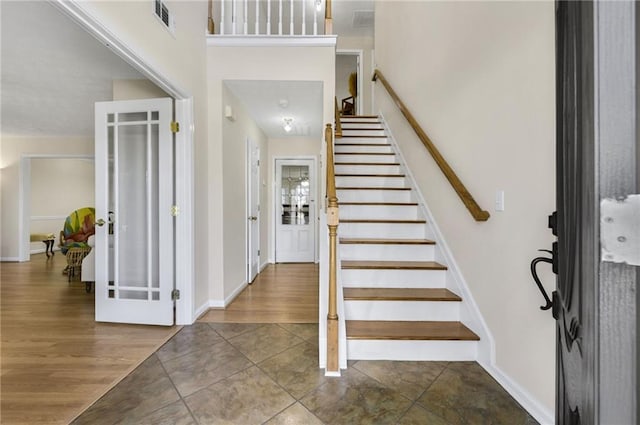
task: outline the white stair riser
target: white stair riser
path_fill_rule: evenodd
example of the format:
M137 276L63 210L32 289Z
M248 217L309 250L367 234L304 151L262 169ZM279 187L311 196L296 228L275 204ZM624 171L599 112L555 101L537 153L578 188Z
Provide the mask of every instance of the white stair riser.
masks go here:
M350 135L359 136L385 136L385 133L383 129L369 129L367 128L353 129L342 127L342 136L352 136Z
M355 190L337 190L337 196L340 202L411 202L411 190Z
M344 162L367 163L393 163L397 162L395 155L379 155L357 154L353 155L341 154L335 154L334 156L335 162Z
M402 219L407 220L414 220L420 218L418 207L415 205L400 206L396 205L340 205L340 218L345 219L394 219L398 220Z
M346 123L343 121L362 123L380 123L380 119L377 117L369 117L356 116L352 117L345 117L341 118L341 123L344 124Z
M338 174L401 174L400 166L396 165L335 165L335 173Z
M435 257L435 245L399 245L365 244L340 244L340 251L341 259L346 260L383 261L434 261Z
M409 361L471 361L477 359L477 341L416 341L394 340L347 340L347 358L350 360L386 360Z
M355 177L347 176L336 176L336 187L383 187L398 188L405 187L405 177L367 177L359 176Z
M346 223L340 222L339 227L339 233L340 237L358 238L371 238L373 237L387 239L414 238L416 239L425 238L426 228L425 223Z
M391 146L382 144L375 146L371 146L362 144L350 145L336 144L334 147L334 152L337 154L347 152L372 153L389 153L393 152Z
M358 137L356 136L352 137L335 138L335 144L345 143L354 144L389 144L388 138L384 137L377 137L373 138L369 137Z
M438 301L434 302L416 301L383 301L345 300L345 320L373 320L396 321L460 321L460 302Z
M381 123L377 122L361 122L355 123L349 122L347 123L341 123L342 127L342 130L359 129L365 128L368 129L383 129L383 127Z
M341 269L341 280L343 287L387 288L444 288L446 279L446 270L421 270L363 269Z

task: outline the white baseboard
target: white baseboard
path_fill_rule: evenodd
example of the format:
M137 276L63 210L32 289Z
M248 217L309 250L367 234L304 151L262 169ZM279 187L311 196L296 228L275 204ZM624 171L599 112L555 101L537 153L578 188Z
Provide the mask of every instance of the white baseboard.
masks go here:
M548 409L544 406L539 401L512 379L498 368L497 366L479 361L482 366L519 404L535 419L542 425L552 425L555 423L554 412Z
M258 273L260 273L269 265L269 261L265 261L261 266L260 264L259 271Z
M208 309L213 308L226 308L244 289L248 286L246 282L243 282L228 296L223 300L217 299L211 299L204 303L197 310L196 308L195 317L198 318L205 313Z
M20 262L20 258L18 257L0 257L0 262Z

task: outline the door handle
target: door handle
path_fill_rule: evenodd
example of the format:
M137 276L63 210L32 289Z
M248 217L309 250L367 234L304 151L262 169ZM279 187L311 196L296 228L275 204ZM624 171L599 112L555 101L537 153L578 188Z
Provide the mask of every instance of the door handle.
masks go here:
M546 303L544 306L540 306L540 310L547 310L553 307L553 303L550 299L539 278L537 272L537 265L542 262L550 264L555 268L555 263L553 258L541 257L537 257L532 260L530 267L532 276L537 286L544 298ZM553 252L549 250L538 250L541 251L551 253L553 256Z
M106 224L105 220L104 220L100 218L101 219L96 220L95 224L99 226L100 227L104 226L104 224Z
M249 215L248 220L255 221L257 220L257 217L255 216L250 216Z

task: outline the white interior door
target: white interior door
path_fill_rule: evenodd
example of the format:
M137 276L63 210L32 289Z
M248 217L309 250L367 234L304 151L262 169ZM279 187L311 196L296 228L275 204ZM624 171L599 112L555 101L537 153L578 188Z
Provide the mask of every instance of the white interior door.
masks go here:
M172 291L174 287L174 234L172 210L174 187L173 164L173 137L170 127L173 109L172 98L95 103L96 230L95 321L165 325L173 325L173 310ZM113 271L108 273L110 265Z
M252 283L259 271L260 251L260 207L259 203L260 195L260 165L259 163L260 153L258 145L250 139L247 139L247 270L247 279L248 283Z
M276 221L275 262L314 262L315 257L315 162L310 159L297 159L295 160L276 160L276 186L275 215Z

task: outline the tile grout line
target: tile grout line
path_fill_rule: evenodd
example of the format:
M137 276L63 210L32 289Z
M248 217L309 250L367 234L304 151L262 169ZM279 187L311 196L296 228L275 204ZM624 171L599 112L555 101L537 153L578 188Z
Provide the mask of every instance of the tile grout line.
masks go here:
M158 358L158 360L163 370L164 371L175 390L178 395L180 400L186 408L189 413L196 424L200 424L200 422L198 421L190 407L173 381L173 380L168 372L165 367L162 361ZM158 410L160 409L156 409L156 411Z

